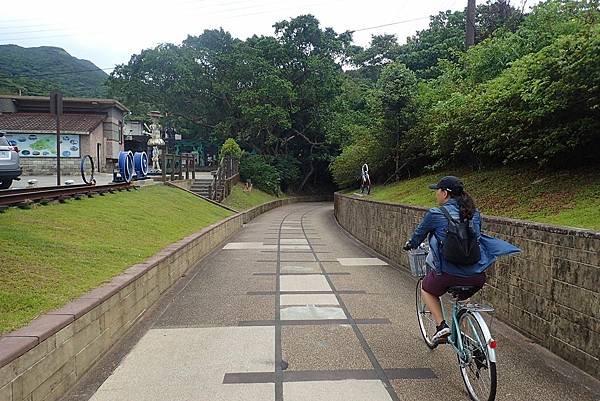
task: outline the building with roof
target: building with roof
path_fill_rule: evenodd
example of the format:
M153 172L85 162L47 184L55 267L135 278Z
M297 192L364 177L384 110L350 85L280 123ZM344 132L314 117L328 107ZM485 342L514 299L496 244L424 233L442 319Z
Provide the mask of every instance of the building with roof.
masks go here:
M124 149L124 116L130 111L117 100L107 99L75 98L63 98L63 113L61 117L61 174L78 174L80 161L83 156L90 155L93 159L98 172L112 172L117 162L119 152ZM56 174L56 119L50 112L50 97L0 95L0 131L5 132L7 138L12 145L18 147L22 166L24 175L35 175Z

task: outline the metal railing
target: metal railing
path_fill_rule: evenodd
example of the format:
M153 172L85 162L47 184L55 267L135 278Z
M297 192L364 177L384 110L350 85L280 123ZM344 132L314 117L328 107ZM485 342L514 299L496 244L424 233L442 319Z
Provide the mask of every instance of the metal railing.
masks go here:
M222 202L230 194L233 187L239 180L239 161L230 156L226 156L222 158L216 171L212 171L213 179L209 189L209 198L218 202Z
M162 169L162 180L167 182L167 176L170 175L170 181L178 180L182 180L185 172L185 179L195 179L196 165L194 155L185 153L177 155L175 154L167 154L163 152L162 155L162 161L161 165Z

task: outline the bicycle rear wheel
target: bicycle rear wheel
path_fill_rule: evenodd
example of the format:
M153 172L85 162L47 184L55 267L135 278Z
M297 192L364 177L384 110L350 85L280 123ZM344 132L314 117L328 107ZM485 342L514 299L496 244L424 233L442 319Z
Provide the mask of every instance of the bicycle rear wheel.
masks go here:
M487 328L482 328L480 322L473 312L464 310L460 312L459 321L459 328L462 341L463 353L458 352L458 359L461 375L470 398L474 401L495 401L497 383L496 366L496 362L491 360L489 352L488 345L492 339Z
M422 297L421 291L423 278L418 281L416 288L416 305L417 317L419 326L423 339L428 347L431 349L437 348L438 343L431 340L436 331L436 323L431 313L428 309Z

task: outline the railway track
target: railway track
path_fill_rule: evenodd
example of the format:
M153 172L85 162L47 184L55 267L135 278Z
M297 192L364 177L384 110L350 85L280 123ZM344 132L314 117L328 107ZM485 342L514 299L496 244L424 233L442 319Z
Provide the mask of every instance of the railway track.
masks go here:
M25 206L34 203L47 203L53 201L64 201L71 198L76 198L86 196L91 197L95 195L102 195L106 193L113 193L118 191L129 190L134 187L128 182L103 185L89 185L83 184L79 185L46 187L32 188L0 191L0 208L3 209L10 206Z

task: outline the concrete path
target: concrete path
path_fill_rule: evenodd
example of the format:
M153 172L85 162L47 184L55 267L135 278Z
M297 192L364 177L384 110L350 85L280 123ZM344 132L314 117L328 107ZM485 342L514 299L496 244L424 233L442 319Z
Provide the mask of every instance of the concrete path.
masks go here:
M414 303L415 281L409 274L395 269L343 234L333 219L331 204L297 204L274 210L256 219L190 272L155 306L123 341L112 349L64 400L69 401L202 401L206 400L309 401L467 400L454 353L444 346L429 352L418 332ZM492 321L491 328L498 345L498 400L599 400L600 383L521 336L500 322Z

